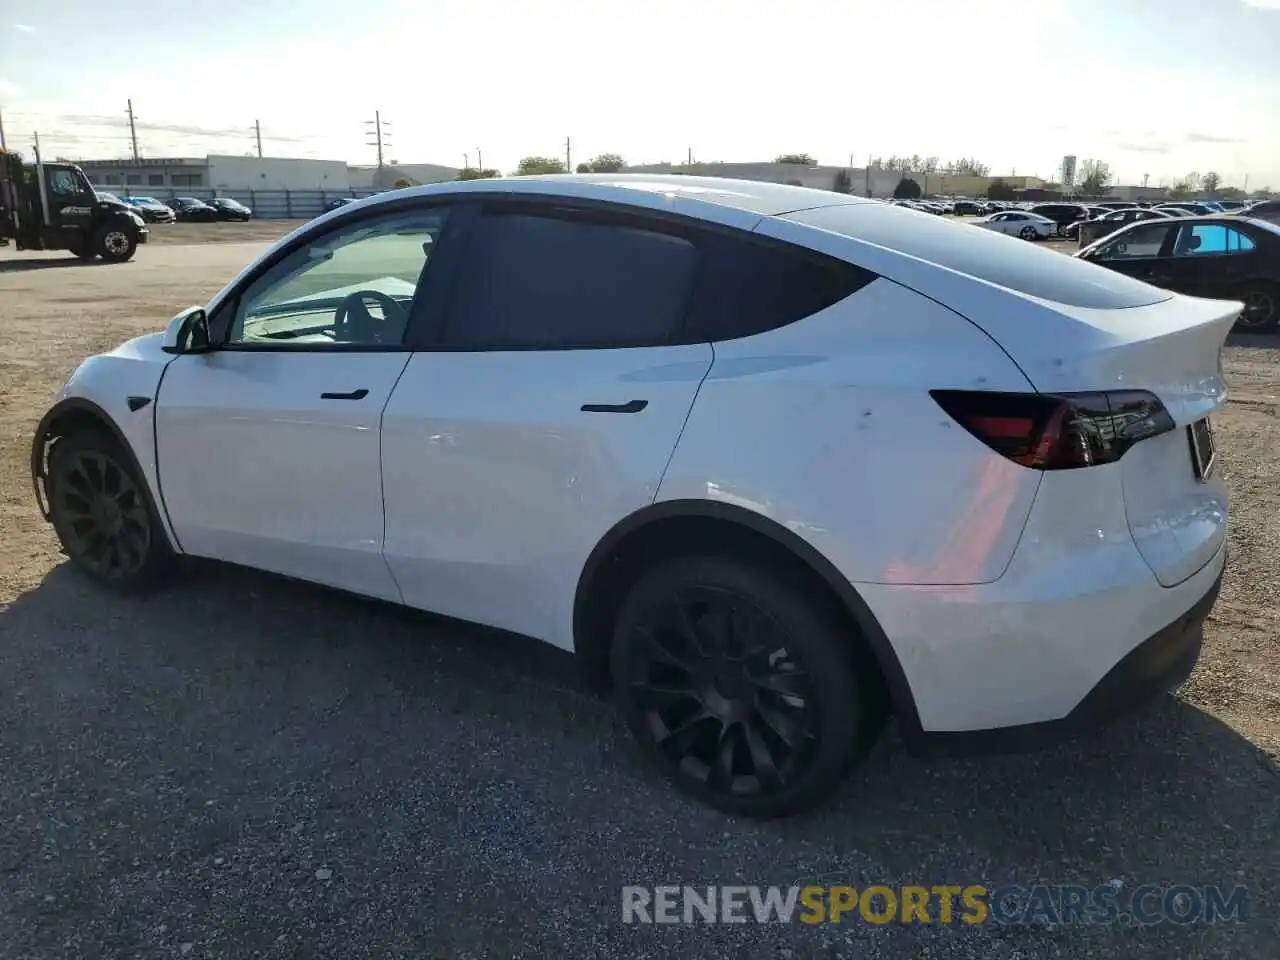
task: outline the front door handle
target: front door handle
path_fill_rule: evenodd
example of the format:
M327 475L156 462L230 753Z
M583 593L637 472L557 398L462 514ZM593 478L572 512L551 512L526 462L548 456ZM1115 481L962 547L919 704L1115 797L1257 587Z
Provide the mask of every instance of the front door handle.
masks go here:
M369 393L368 389L361 388L347 393L339 392L325 392L321 394L321 399L334 400L359 400L365 398Z
M647 407L648 400L632 400L626 403L616 404L600 404L588 403L581 406L581 412L620 413L638 413Z

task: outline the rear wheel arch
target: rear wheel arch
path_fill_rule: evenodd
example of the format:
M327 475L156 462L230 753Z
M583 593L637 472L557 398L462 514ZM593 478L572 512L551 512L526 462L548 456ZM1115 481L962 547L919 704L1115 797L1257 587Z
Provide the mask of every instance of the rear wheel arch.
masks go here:
M598 543L584 565L576 589L573 616L574 648L595 684L607 686L613 620L635 575L649 563L679 555L723 551L739 557L747 555L806 587L849 625L851 640L869 659L882 678L891 706L908 741L917 740L921 729L917 708L900 661L877 619L853 586L826 557L806 541L777 522L745 508L714 501L676 500L654 504L635 512L616 524Z

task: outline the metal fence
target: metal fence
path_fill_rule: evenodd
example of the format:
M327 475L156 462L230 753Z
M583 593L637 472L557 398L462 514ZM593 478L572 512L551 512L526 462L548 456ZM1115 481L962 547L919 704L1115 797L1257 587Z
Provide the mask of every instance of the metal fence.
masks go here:
M324 212L330 203L341 198L363 198L383 191L370 189L330 190L213 190L207 189L142 187L122 188L118 186L97 185L99 191L111 192L119 196L148 196L164 203L177 197L190 197L206 201L219 197L230 197L248 206L256 219L310 219Z

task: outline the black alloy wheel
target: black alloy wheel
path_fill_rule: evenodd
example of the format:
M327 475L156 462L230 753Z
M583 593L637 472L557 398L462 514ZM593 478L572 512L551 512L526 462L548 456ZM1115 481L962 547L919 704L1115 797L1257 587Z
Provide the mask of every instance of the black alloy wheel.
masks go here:
M683 790L726 812L765 817L786 815L811 806L831 792L857 755L869 746L879 728L870 716L875 699L864 690L854 666L850 639L818 612L821 605L799 588L762 570L719 556L677 559L642 576L624 604L616 628L612 667L624 717L648 757Z
M48 486L52 523L66 553L78 567L100 582L125 590L152 584L171 566L172 553L156 521L141 480L136 476L118 447L104 436L88 432L57 441L50 455Z
M1264 284L1250 285L1240 293L1240 298L1245 307L1236 322L1236 329L1251 332L1261 332L1275 329L1280 319L1277 314L1278 300L1280 300L1280 287Z

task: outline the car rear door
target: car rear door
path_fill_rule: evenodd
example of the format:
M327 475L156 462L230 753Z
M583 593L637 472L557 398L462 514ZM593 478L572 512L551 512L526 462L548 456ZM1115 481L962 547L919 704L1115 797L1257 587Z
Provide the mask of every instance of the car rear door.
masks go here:
M1174 271L1180 279L1180 292L1211 298L1230 298L1252 277L1257 257L1255 242L1238 228L1220 223L1187 221L1182 224L1173 247Z
M390 212L375 208L281 252L222 305L212 317L213 339L221 345L210 353L178 356L166 370L156 402L157 457L164 504L182 549L189 554L234 562L397 602L401 596L382 556L383 512L379 433L383 409L411 355L404 341L410 315L432 287L427 261L447 222L448 208L415 206Z
M570 645L571 605L578 577L592 548L616 522L651 502L714 353L709 343L681 343L681 326L692 302L701 258L696 235L689 228L623 208L567 206L555 200L490 201L476 212L465 254L447 258L456 283L435 332L415 351L385 410L382 434L383 491L386 508L385 557L407 604Z

